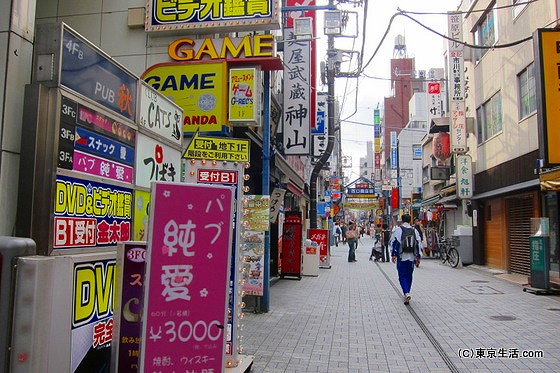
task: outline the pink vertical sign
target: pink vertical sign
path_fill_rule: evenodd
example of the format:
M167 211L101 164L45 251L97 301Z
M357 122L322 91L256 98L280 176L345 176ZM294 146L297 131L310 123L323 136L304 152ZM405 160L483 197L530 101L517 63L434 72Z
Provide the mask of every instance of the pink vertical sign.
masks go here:
M150 223L142 329L141 362L140 371L148 373L222 372L225 365L225 328L227 316L228 288L231 250L233 211L233 188L225 186L166 183L152 183Z

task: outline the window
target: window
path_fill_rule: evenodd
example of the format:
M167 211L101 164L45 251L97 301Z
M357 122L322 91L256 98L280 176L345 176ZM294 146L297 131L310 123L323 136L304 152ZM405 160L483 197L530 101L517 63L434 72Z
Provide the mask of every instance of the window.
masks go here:
M501 95L499 91L489 100L481 106L476 111L478 131L478 138L480 144L502 131L502 110Z
M526 0L513 0L512 3L512 5L514 5L512 9L513 13L513 19L516 19L523 10L527 5L527 4ZM515 5L518 4L520 5Z
M537 101L536 92L536 82L534 72L534 65L532 62L525 70L518 75L518 79L520 106L519 104L520 111L519 115L521 119L522 119L537 111L536 110Z
M474 31L474 40L476 45L489 47L495 44L497 40L497 26L495 23L496 18L493 8L495 4L493 3L489 9L480 19ZM482 55L483 55L489 50L487 49L481 49Z

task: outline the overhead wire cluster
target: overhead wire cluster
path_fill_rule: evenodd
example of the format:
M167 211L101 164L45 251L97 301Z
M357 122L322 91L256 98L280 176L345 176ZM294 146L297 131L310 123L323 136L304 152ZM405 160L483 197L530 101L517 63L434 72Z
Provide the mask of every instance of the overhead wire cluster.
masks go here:
M409 19L425 29L447 40L452 41L470 48L477 49L492 49L509 48L523 43L532 40L532 36L503 44L483 45L470 44L461 40L454 39L422 23L411 15L448 15L448 13L432 12L411 12L397 8L397 12L393 14L389 20L387 27L376 47L374 51L365 64L363 62L364 53L366 42L367 28L368 0L364 0L364 14L362 40L361 52L359 55L358 67L357 71L351 72L345 76L357 78L355 93L355 103L353 113L343 119L338 118L339 122L344 122L353 117L357 112L357 100L359 92L359 78L364 77L383 80L394 80L391 78L377 78L369 76L365 73L365 69L369 66L376 56L383 44L391 29L393 22L397 17L401 16ZM517 6L530 4L541 0L530 0L525 2L519 2L514 4L496 7L489 9L482 9L466 11L454 11L454 13L461 14L486 13L496 9L496 10L512 8ZM344 107L348 94L348 79L347 81L341 107ZM557 22L557 19L544 26L547 27ZM343 113L341 109L339 113Z

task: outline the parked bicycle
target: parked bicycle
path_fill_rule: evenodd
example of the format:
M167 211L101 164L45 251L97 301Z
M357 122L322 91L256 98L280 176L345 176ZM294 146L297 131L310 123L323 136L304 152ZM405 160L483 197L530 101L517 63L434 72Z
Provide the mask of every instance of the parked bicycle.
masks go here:
M440 239L439 250L439 254L442 264L449 263L451 267L455 268L459 265L460 258L458 250L455 248L456 242L451 238L447 238L443 237Z

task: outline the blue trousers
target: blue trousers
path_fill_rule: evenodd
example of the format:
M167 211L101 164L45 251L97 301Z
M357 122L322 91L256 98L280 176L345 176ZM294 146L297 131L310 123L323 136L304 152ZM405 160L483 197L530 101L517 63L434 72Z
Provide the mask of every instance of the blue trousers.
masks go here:
M400 258L397 258L397 270L400 284L404 294L409 293L412 285L414 267L416 262L407 260L401 261Z

